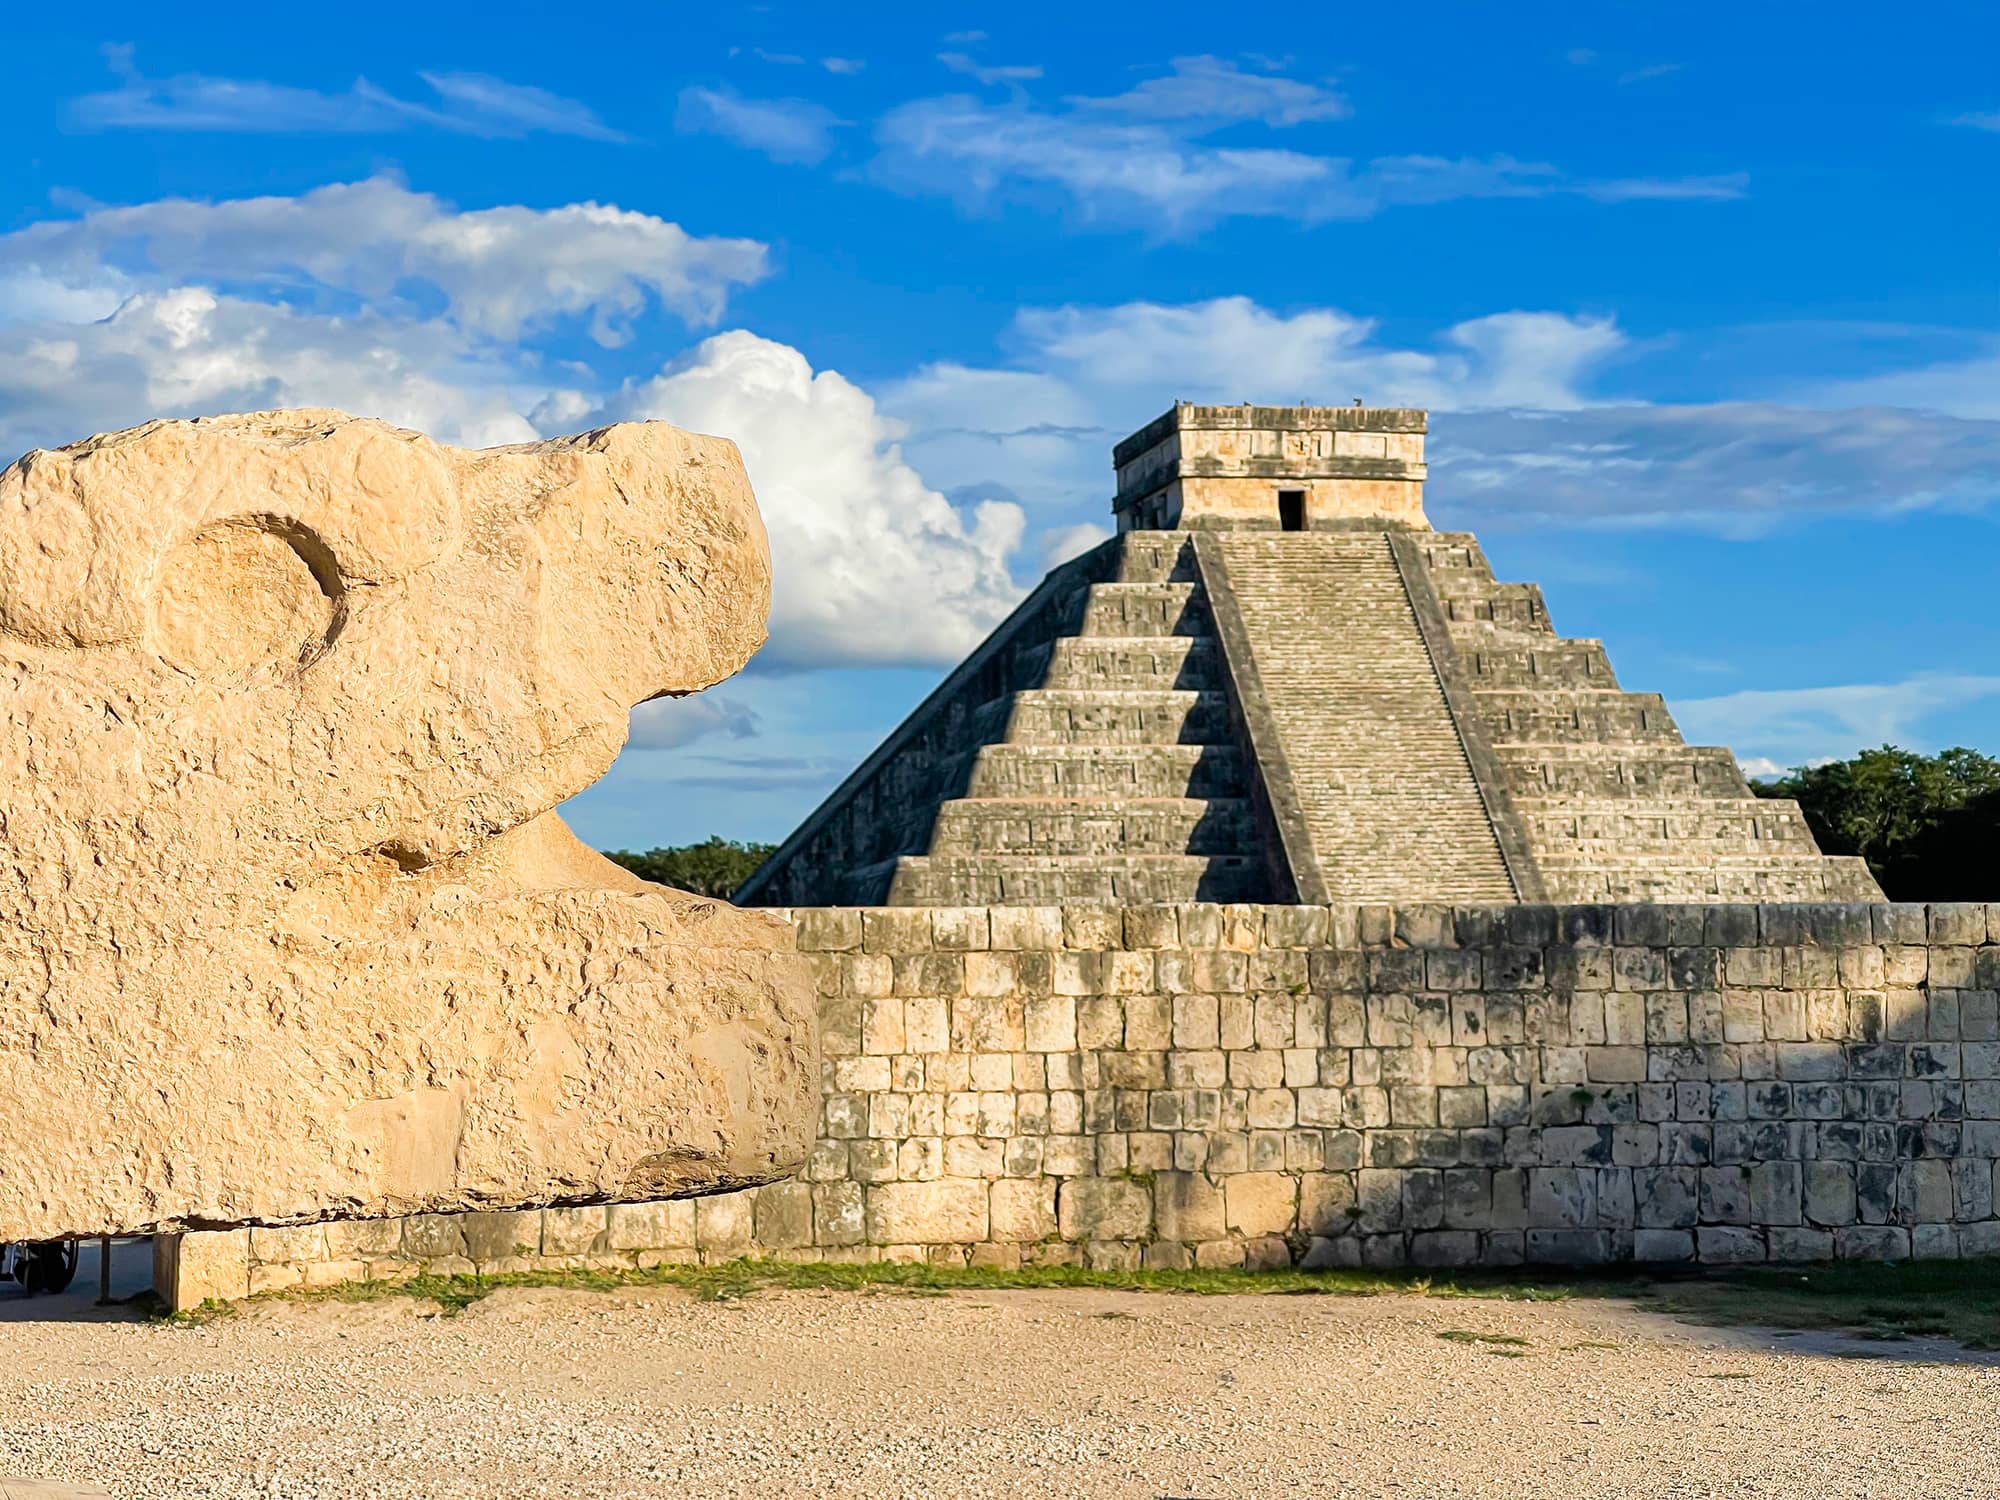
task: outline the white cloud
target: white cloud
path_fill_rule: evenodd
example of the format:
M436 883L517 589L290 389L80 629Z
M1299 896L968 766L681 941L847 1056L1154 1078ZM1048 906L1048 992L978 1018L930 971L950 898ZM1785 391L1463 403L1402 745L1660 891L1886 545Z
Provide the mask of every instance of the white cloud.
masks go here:
M1391 207L1476 198L1576 195L1609 202L1642 199L1725 199L1743 197L1748 181L1741 174L1688 178L1576 179L1553 166L1502 157L1448 159L1428 156L1379 157L1364 162L1285 149L1210 146L1167 123L1110 118L1108 111L1087 105L1058 114L1017 99L1000 105L961 95L912 101L892 109L877 122L873 177L898 191L946 195L968 210L985 210L1005 196L1041 194L1072 205L1085 221L1140 225L1161 236L1184 235L1225 217L1266 217L1310 223L1371 217ZM1177 122L1198 128L1212 121Z
M870 395L834 371L815 371L799 351L740 330L714 336L612 402L614 416L657 419L734 439L741 449L771 535L775 580L769 665L807 667L837 662L950 663L962 656L1011 608L1021 594L1007 567L1023 538L1022 509L1006 502L982 501L966 516L926 483L901 455L897 426L879 413Z
M1930 743L1922 727L1937 712L2000 695L2000 676L1965 674L1919 675L1899 682L1739 692L1712 698L1677 700L1672 706L1675 717L1689 742L1731 744L1751 752L1740 762L1761 776L1797 765L1852 755L1863 749L1890 743L1914 746Z
M1108 539L1112 533L1109 527L1094 523L1080 523L1075 525L1055 528L1043 534L1040 546L1043 568L1047 570L1080 555Z
M937 61L950 71L971 77L983 85L1017 84L1038 79L1043 76L1043 69L1038 65L983 65L968 55L960 52L944 52L937 54Z
M633 708L630 718L629 750L675 749L706 737L721 735L736 741L756 737L760 728L760 716L754 709L718 688L687 697L654 699Z
M767 273L766 247L753 240L697 237L656 216L591 202L540 210L513 205L465 211L385 176L329 186L297 195L214 201L164 199L127 207L95 207L78 218L34 224L0 237L0 285L21 277L75 292L119 295L189 283L296 295L300 288L355 297L375 306L394 306L407 283L422 283L443 300L445 319L468 332L505 339L567 317L588 315L600 343L622 343L628 323L652 301L693 322L719 318L731 288L756 282Z
M832 130L844 122L824 107L805 99L748 99L727 88L694 87L681 90L676 117L676 129L683 133L717 135L784 163L813 164L823 160L833 149Z
M1076 97L1067 102L1082 108L1110 112L1141 120L1192 122L1207 125L1256 120L1277 129L1308 122L1341 119L1351 114L1351 107L1338 93L1319 85L1276 75L1275 68L1260 74L1245 73L1229 60L1204 55L1172 59L1168 76L1145 80L1121 95L1101 98Z
M2000 110L1967 112L1953 117L1950 123L1960 126L1995 132L2000 132Z
M1021 508L993 498L956 508L901 458L897 430L865 392L833 371L815 372L798 351L739 331L708 340L649 379L607 397L590 368L548 358L532 337L562 318L623 319L655 300L693 314L718 309L728 287L762 272L763 248L753 242L694 240L666 221L613 208L458 210L382 179L290 197L212 204L176 200L101 210L0 236L0 445L6 456L163 415L321 404L380 417L471 447L525 440L615 417L658 417L739 439L771 529L779 586L767 659L774 664L947 663L971 648L1020 595L1008 569L1024 538ZM756 718L702 698L703 707L654 706L636 719L644 743L753 731ZM428 296L408 296L410 279L427 282Z
M1912 368L1886 371L1865 377L1801 386L1799 400L1815 406L1866 405L1897 405L1964 418L2000 420L2000 338L1992 338L1970 358L1945 360Z
M345 92L331 93L261 80L182 74L162 79L146 79L135 66L129 46L104 49L121 82L115 89L84 95L71 102L68 117L83 129L132 129L311 134L374 134L426 127L481 137L517 137L539 132L621 143L627 138L604 124L586 105L541 89L475 73L425 72L419 75L437 97L429 104L403 99L359 77Z
M1424 406L1433 410L1428 508L1441 522L1479 526L1698 523L1710 530L1750 535L1796 513L1978 506L2000 499L2000 423L1889 407L1741 402L1666 406L1607 404L1593 390L1602 371L1627 353L1630 342L1610 319L1515 311L1461 322L1419 347L1386 343L1373 323L1331 307L1278 313L1240 296L1182 305L1148 303L1022 310L1006 339L1013 358L1002 368L931 364L882 391L884 407L911 424L905 451L930 480L948 490L1003 487L1043 516L1099 516L1109 504L1109 445L1177 400L1279 403L1310 401Z
M850 58L835 56L827 56L820 59L821 66L827 71L834 74L851 76L865 70L866 59Z
M1580 404L1577 381L1625 340L1611 321L1546 313L1508 313L1462 322L1445 331L1442 350L1420 351L1384 346L1375 339L1375 323L1326 307L1282 315L1238 295L1183 305L1136 302L1105 308L1028 309L1016 318L1015 331L1039 361L1086 385L1132 388L1197 378L1207 390L1236 392L1231 398L1283 403L1309 396L1324 401L1359 395L1369 405L1568 406Z
M446 118L465 123L450 126L475 134L522 135L535 132L576 136L621 143L629 138L603 124L588 106L535 86L517 84L480 73L426 71L419 75L446 103Z
M427 431L447 441L475 446L529 440L538 434L522 412L548 396L545 385L503 353L484 349L449 324L362 315L332 319L187 286L132 295L108 319L65 324L47 320L0 325L0 462L35 446L51 446L158 417L292 405L328 405Z
M1596 406L1561 412L1527 411L1443 413L1432 420L1430 508L1434 516L1486 526L1574 523L1698 524L1726 534L1755 535L1798 513L1977 507L2000 498L2000 424L1879 406L1826 410L1753 402L1698 405Z
M1340 402L1359 396L1370 405L1571 407L1583 403L1586 379L1626 343L1611 320L1511 312L1454 325L1426 350L1382 343L1373 322L1327 307L1280 314L1241 296L1180 305L1149 303L1022 310L1007 337L1015 356L1007 369L931 364L883 391L884 406L912 425L906 448L929 478L947 488L998 483L1025 497L1041 513L1081 507L1109 510L1109 446L1175 401Z

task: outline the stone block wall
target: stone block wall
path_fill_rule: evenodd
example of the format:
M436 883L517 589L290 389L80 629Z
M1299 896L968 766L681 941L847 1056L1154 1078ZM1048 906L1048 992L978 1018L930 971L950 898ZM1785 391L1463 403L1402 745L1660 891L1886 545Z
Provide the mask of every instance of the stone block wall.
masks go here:
M796 1182L696 1201L186 1235L163 1255L177 1306L287 1284L412 1273L725 1259L741 1255L1109 1266L1440 1265L1941 1257L2000 1254L1994 1171L2000 1156L2000 905L1328 907L1184 905L1152 907L812 909L793 914L819 972L826 1043L822 1137Z

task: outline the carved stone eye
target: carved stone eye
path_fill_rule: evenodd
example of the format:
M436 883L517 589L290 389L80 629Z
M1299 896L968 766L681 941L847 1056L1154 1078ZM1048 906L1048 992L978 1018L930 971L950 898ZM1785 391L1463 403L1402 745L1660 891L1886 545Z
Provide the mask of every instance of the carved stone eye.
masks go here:
M164 560L149 633L154 650L177 667L198 676L226 675L266 664L305 665L329 647L345 618L343 591L331 554L311 531L272 517L244 517L213 525L178 544Z

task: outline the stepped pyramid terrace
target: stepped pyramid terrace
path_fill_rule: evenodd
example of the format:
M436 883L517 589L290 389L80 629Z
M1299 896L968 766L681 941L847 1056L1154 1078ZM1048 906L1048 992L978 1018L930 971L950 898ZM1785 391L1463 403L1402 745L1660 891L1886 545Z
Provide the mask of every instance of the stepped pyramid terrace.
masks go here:
M1599 640L1559 637L1535 584L1497 581L1472 534L1433 531L1423 513L1425 411L1411 409L1179 405L1115 447L1117 535L1053 572L775 852L735 896L748 905L1038 905L1214 901L1322 904L1881 901L1862 860L1821 855L1795 803L1755 797L1727 749L1685 745L1660 696L1621 688Z

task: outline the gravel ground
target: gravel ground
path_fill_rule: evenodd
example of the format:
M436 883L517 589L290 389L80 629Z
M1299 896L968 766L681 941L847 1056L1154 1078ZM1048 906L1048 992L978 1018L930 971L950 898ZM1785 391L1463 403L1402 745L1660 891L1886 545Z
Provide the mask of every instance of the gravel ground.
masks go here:
M115 1496L414 1497L964 1496L1551 1496L1991 1496L2000 1493L2000 1366L1944 1343L1873 1344L1689 1327L1614 1300L1535 1304L1413 1297L1200 1297L1093 1291L907 1293L771 1292L729 1303L656 1288L610 1292L505 1290L451 1318L406 1298L350 1304L262 1302L198 1329L143 1323L115 1313L61 1321L0 1320L0 1356L13 1396L0 1411L0 1474L100 1484Z

